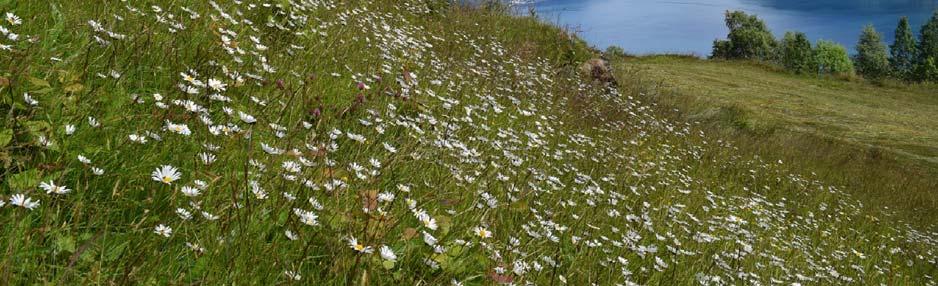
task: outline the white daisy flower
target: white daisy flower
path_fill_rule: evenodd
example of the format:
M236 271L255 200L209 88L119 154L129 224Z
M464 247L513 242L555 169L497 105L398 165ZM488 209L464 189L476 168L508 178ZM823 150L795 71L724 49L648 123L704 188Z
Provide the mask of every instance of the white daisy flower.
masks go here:
M386 260L394 262L397 258L396 254L394 252L391 248L386 245L382 245L379 252L381 257Z
M256 118L253 116L249 114L248 114L241 111L238 112L240 120L246 123L251 124L256 123Z
M38 106L39 102L32 97L27 93L24 93L23 96L26 103L31 106Z
M213 78L208 80L208 86L213 90L217 92L225 91L227 86L226 84L225 84L221 81Z
M201 190L189 186L186 186L182 187L181 191L185 196L190 197L195 197L200 195L201 194Z
M22 207L27 209L32 210L39 206L40 202L39 200L33 201L31 198L27 197L23 194L14 194L10 199L10 203L13 205Z
M348 245L354 250L360 253L373 253L373 248L370 246L366 246L362 244L359 243L357 239L353 237L349 237L348 241Z
M53 181L51 180L47 182L42 182L39 187L44 190L45 190L47 194L53 194L62 195L66 194L71 191L67 187L63 186L59 186L55 185Z
M155 181L161 182L165 184L170 185L181 177L181 175L175 167L168 165L163 165L158 168L151 173L151 178Z
M12 13L8 12L7 12L5 16L5 19L10 25L15 26L19 25L23 22L22 21L19 17Z
M492 232L483 227L479 226L478 226L474 228L473 229L473 233L483 239L484 239L492 237Z
M172 228L169 227L162 224L159 225L154 228L154 233L155 233L161 236L168 238L172 235Z
M173 123L168 120L166 120L166 124L165 128L170 131L178 134L186 136L191 135L191 131L187 125L183 124L177 124Z

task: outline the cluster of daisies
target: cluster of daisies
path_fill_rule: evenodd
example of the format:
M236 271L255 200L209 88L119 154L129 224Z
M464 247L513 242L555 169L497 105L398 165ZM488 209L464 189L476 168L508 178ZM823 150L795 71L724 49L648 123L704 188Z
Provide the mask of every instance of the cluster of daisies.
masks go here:
M42 147L70 140L73 172L104 186L130 181L139 183L125 191L146 193L147 220L134 221L127 229L143 225L145 235L131 238L142 247L176 247L187 250L181 260L228 252L234 239L257 239L272 248L249 254L261 270L277 266L278 279L313 283L338 279L319 267L340 261L384 275L372 275L379 282L477 283L484 280L507 285L565 284L632 285L663 283L661 279L705 285L796 285L863 284L881 281L935 281L912 269L938 266L938 234L899 224L864 226L852 223L870 220L862 204L842 190L815 179L784 172L784 163L741 157L712 159L733 147L729 142L712 140L689 124L659 118L653 105L565 73L557 73L550 60L518 53L495 35L482 35L451 27L432 27L433 12L427 1L398 1L397 5L307 0L299 1L209 1L188 6L122 4L100 19L89 19L85 28L97 51L115 52L145 40L128 23L147 23L148 31L168 38L206 36L198 61L179 66L139 67L173 82L152 92L130 95L125 109L135 120L111 126L83 113L81 123L58 122L65 132L38 138ZM71 193L88 191L75 174L36 185L46 194L19 192L0 202L32 210L40 207L40 198L66 204ZM93 135L115 140L114 160L95 163L72 138ZM701 161L724 170L745 169L730 182L707 178ZM112 65L100 67L100 82L131 81ZM22 101L40 113L47 102L25 93ZM7 15L7 25L21 25L18 17ZM252 233L248 224L262 225L265 231ZM357 51L364 56L348 57L347 51ZM120 173L126 168L145 172Z

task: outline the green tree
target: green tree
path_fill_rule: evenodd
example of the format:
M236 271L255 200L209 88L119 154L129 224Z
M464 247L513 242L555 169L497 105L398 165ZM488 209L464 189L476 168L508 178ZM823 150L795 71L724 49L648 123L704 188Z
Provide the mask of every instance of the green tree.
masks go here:
M850 74L854 74L854 66L849 56L846 48L841 45L831 41L821 40L817 42L814 53L818 68L818 72L824 74L836 74L834 75Z
M929 58L938 58L938 10L936 10L930 20L922 27L920 32L919 53L919 63L924 63Z
M938 65L935 64L938 59L938 10L936 10L928 22L922 26L920 33L920 39L918 49L918 59L914 74L917 80L938 82Z
M771 59L776 43L774 37L764 22L754 15L749 15L741 11L727 11L725 22L730 31L726 41L718 40L714 42L714 48L712 57L716 58L737 59L746 59L767 60Z
M812 73L816 70L814 60L812 46L804 33L800 32L787 32L781 42L779 47L780 53L779 58L780 62L788 71L799 74Z
M913 80L914 71L918 58L918 53L916 40L910 25L908 17L902 17L900 20L895 32L895 38L894 42L890 47L891 56L890 61L892 69L897 77L904 80Z
M888 76L890 72L890 68L889 59L887 55L887 49L881 38L880 34L876 31L873 25L867 25L864 28L857 45L856 67L858 72L865 77L872 79L880 79Z

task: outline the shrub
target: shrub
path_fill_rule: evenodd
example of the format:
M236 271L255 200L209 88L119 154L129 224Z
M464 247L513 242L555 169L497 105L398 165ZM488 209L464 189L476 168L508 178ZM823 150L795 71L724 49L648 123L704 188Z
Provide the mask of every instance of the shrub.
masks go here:
M779 47L780 53L779 57L781 65L790 72L801 74L814 72L816 70L814 62L812 47L810 42L807 38L804 33L798 32L787 32L781 42Z
M917 73L922 81L938 83L938 61L935 57L931 57L926 59L918 65Z
M885 44L882 42L880 34L876 31L873 25L867 25L864 28L856 48L857 49L856 66L859 73L865 77L872 79L880 79L888 76L890 72L890 67Z
M818 66L818 72L823 74L844 75L849 75L854 73L854 67L845 47L832 41L821 40L817 42L814 53L816 62Z
M604 53L605 56L615 58L623 58L631 56L622 48L618 46L612 45L607 48Z
M915 37L910 26L908 17L902 17L900 20L895 32L895 38L894 42L890 47L890 62L893 72L898 78L909 81L914 79L914 71L917 60L918 54Z
M727 37L728 41L722 41L718 40L714 42L713 58L769 60L772 56L776 43L774 37L764 22L754 15L749 15L741 11L726 11L726 25L730 31Z

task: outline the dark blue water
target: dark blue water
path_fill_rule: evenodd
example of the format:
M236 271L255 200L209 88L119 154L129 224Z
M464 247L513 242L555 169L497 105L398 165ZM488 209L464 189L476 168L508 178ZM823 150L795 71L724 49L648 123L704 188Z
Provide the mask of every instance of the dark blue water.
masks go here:
M713 40L725 37L728 32L724 25L723 13L727 10L740 10L756 14L766 21L773 33L780 37L787 31L804 31L812 40L825 39L841 43L853 51L862 27L872 23L888 42L892 41L895 28L900 16L909 16L916 34L920 26L930 17L933 10L938 9L938 0L540 0L533 4L540 17L573 29L590 43L600 48L617 45L633 53L640 54L674 52L681 53L692 53L702 56L709 56Z

